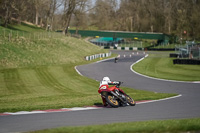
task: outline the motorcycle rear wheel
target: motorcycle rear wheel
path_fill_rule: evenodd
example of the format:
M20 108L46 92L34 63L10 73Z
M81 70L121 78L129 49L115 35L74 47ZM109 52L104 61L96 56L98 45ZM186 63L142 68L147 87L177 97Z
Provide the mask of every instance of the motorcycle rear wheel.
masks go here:
M119 107L119 104L118 100L114 99L116 98L110 94L109 93L106 97L106 100L109 105L115 108Z
M130 96L126 95L127 101L127 103L131 106L135 106L137 104L135 102Z

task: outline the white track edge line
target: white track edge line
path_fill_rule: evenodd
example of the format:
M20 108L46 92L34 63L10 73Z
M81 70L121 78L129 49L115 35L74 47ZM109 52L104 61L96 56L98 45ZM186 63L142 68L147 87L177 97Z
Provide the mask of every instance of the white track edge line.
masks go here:
M68 111L61 111L63 110L57 111L53 111L49 112L44 110L42 111L29 111L31 112L27 111L21 111L13 113L7 112L6 112L2 114L9 115L24 115L29 114L48 113L64 112L73 111L82 111L87 110L102 109L107 107L75 107L73 108L61 108L64 109L68 109ZM141 104L156 102L167 100L168 100L180 97L182 96L180 93L179 95L167 98L157 100L153 100L141 102L137 101L140 103L136 103L136 105Z
M147 57L148 57L148 53L146 56L133 63L130 67L130 70L134 73L141 76L152 79L156 80L165 81L179 83L200 83L200 81L195 81L191 82L187 81L181 81L171 80L163 79L152 77L145 75L142 74L137 72L131 68L133 67L133 66L141 61Z
M142 104L147 103L156 102L168 100L180 97L182 96L180 93L179 95L166 98L157 100L145 101L146 102L136 103L138 104Z
M99 63L105 61L114 59L116 57L112 57L112 58L101 60L93 63ZM76 71L79 75L83 76L79 70L78 71L77 66L74 67Z
M1 114L10 115L20 115L33 114L37 114L41 113L39 114L47 113L51 113L66 112L77 111L92 110L97 109L101 109L104 107L100 108L102 107L76 107L72 108L61 108L64 109L69 109L67 110L63 110L65 111L60 110L54 111L48 111L42 110L44 111L40 110L42 111L25 111L13 112L15 113L7 112Z
M76 71L79 75L83 76L77 68L77 66L74 67Z

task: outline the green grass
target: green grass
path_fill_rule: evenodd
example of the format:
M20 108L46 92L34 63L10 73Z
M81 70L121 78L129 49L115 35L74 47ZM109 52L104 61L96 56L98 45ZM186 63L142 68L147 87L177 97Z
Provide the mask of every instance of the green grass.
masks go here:
M169 53L167 52L161 52L163 53L158 52L157 54L155 51L153 55L153 53L151 54L146 58L140 62L134 65L133 68L136 71L142 74L147 75L153 77L164 79L174 80L183 81L200 81L200 66L198 65L174 65L173 62L173 58L169 58Z
M45 130L30 132L33 133L95 133L120 133L164 133L164 132L169 133L174 133L193 132L199 132L200 130L200 119L198 118L194 118L196 119L190 119L170 120L161 120L137 122L121 123L117 123L102 125L89 126L69 127L65 127L53 129L49 129Z
M35 39L29 38L29 32L37 32L37 27L22 25L19 26L11 26L16 28L15 34L17 32L21 33L23 31L23 36L14 36L9 40L3 36L4 32L0 32L0 81L0 112L14 112L24 110L28 111L42 109L52 109L91 105L102 103L101 98L97 92L99 85L97 81L78 75L74 68L77 65L87 64L92 62L85 61L84 56L91 55L99 53L109 52L102 49L81 39L77 39L60 35L60 36L44 38L37 38ZM124 88L126 92L136 100L158 99L176 95L174 94L162 94L158 93L134 90L128 88ZM0 27L0 31L4 31L4 27ZM97 59L93 61L100 60Z
M29 110L42 109L57 108L66 107L81 106L85 105L90 104L86 98L95 99L95 96L93 91L96 84L93 80L85 78L81 78L74 70L73 65L64 65L62 66L54 66L40 67L32 68L12 69L4 70L2 75L0 77L3 77L4 81L0 81L4 83L1 84L0 103L0 112L4 112L9 111L13 112L21 110Z
M32 25L22 22L21 24L17 24L13 25L10 24L6 27L8 28L5 28L1 26L0 25L0 29L4 29L9 30L19 31L20 33L20 31L29 32L45 32L45 30L40 28L41 27L38 27L33 24L30 24Z
M174 47L178 44L160 44L160 45L152 47L153 48L176 48Z
M165 44L155 45L151 45L152 47L150 48L160 49L162 49L175 48L176 46L183 47L187 44L181 44L183 45L175 43L173 44Z
M177 46L183 46L183 47L186 45L182 44L184 45L176 44L165 44L155 45L157 44L154 45L153 43L144 41L132 41L131 43L127 42L126 42L122 44L118 44L118 47L132 47L145 48L150 47L151 48L160 49L164 49L175 48Z

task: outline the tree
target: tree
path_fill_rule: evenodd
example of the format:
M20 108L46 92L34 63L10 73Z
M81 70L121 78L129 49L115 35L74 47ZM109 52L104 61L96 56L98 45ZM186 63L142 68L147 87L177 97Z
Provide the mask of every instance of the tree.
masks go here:
M71 20L72 15L75 9L77 2L77 0L65 0L64 3L63 18L62 16L63 20L63 34L65 34L65 36L68 32L69 25Z
M87 0L64 0L64 5L63 14L62 19L63 17L63 34L67 34L68 32L68 30L71 20L73 14L77 14L76 15L77 18L78 14L82 14L81 13L85 7L86 5Z
M50 0L45 4L47 5L47 9L45 14L46 22L46 30L52 30L54 26L53 24L54 22L54 18L56 10L62 5L62 0Z
M28 21L44 27L48 29L48 25L52 26L49 28L53 29L62 27L64 34L67 34L69 25L76 26L77 31L88 27L96 27L101 30L117 30L139 32L159 32L171 34L175 34L181 37L184 35L186 39L187 37L200 38L200 27L199 23L200 17L199 11L200 5L200 0L133 0L96 0L94 4L95 5L91 4L91 0L27 0L0 0L0 13L1 24L5 26L5 27L9 24L14 20L19 22L24 21ZM188 34L183 34L184 29Z
M110 0L98 0L98 2L97 0L95 4L95 8L90 14L90 15L92 18L92 25L96 25L99 29L106 30L112 30L116 27L114 27L115 23L116 9L115 11L116 5L116 1Z
M47 5L49 5L45 3L49 3L49 0L41 0L43 1L39 0L35 0L33 1L34 5L35 10L34 8L35 14L35 24L38 25L39 25L39 17L41 22L42 21L44 16L45 17L46 17L47 11Z
M89 8L87 4L88 0L84 0L80 1L80 3L78 7L77 6L74 12L74 24L76 28L76 34L78 34L78 31L79 27L83 27L81 28L87 27L87 16L86 12L89 11L85 8Z
M4 23L3 21L3 26L7 27L7 26L11 19L12 12L11 5L11 1L9 0L1 0L1 4L0 2L1 6L0 4L1 8L0 7L1 10L0 11L2 12L1 16L2 16Z

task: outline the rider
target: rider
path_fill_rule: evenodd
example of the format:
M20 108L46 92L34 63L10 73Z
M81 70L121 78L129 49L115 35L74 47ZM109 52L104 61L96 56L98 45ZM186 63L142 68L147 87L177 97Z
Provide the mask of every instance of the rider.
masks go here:
M119 61L120 56L119 54L116 58L115 56L115 63L117 63L118 59Z
M109 88L109 85L116 85L121 83L119 82L115 82L117 81L111 82L109 77L104 77L102 81L100 82L99 91L101 89L105 89ZM101 98L102 96L103 105L106 106L107 106L106 100L102 95Z

